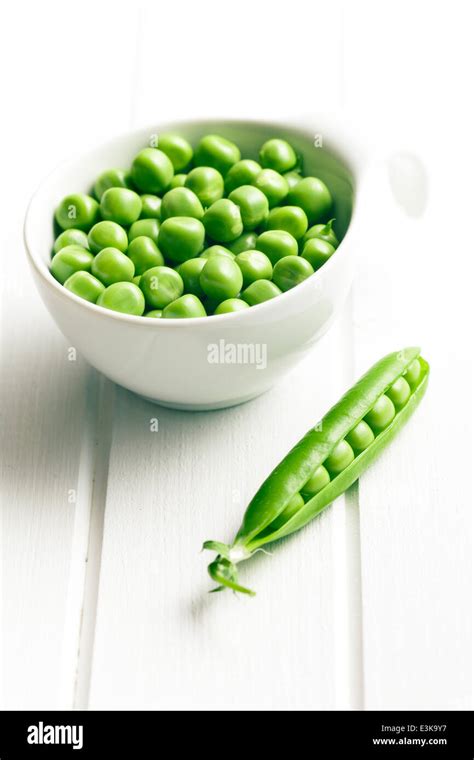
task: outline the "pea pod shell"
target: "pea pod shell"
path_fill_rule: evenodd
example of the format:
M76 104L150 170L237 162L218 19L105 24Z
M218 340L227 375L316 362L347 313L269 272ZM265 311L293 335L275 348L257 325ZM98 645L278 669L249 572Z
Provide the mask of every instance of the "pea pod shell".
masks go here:
M427 388L429 372L429 365L420 356L419 360L422 367L422 378L406 404L398 413L390 425L378 435L374 442L364 451L339 475L335 478L318 494L307 502L301 510L283 526L278 530L268 534L261 540L257 537L248 549L253 551L263 544L283 538L300 529L326 508L338 497L347 490L382 452L403 426L421 401Z
M335 446L368 412L377 400L398 377L402 375L414 359L419 356L420 350L417 346L390 354L380 360L363 375L329 411L320 422L305 435L271 473L254 496L247 509L241 526L233 544L249 546L254 538L280 514L293 496L300 491L317 467L323 463ZM319 495L306 504L301 513L309 511ZM366 466L371 446L367 451L362 469ZM321 498L328 493L330 483L321 493ZM355 471L362 460L361 454L356 460ZM285 535L283 527L278 533L278 537ZM344 472L334 482L341 478L342 483ZM265 538L265 544L271 539ZM297 519L298 514L290 522ZM403 409L395 419L402 414ZM312 518L308 517L305 522Z

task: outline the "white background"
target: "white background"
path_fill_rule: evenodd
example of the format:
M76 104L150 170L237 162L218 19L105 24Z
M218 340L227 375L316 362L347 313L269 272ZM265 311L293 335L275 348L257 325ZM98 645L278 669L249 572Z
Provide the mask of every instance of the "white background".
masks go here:
M271 708L280 709L469 708L471 681L471 338L466 329L472 297L472 26L467 3L379 2L202 2L198 3L11 3L3 12L0 46L2 89L1 151L2 265L2 418L4 477L2 492L2 586L3 706L7 708ZM277 118L335 110L355 120L374 147L370 197L364 210L367 229L353 292L342 317L306 360L273 391L246 406L209 414L188 414L159 409L102 379L81 360L68 362L67 346L40 302L27 269L20 232L27 200L41 179L58 161L127 129L177 117L222 116ZM374 468L335 505L300 534L249 564L242 577L259 591L252 601L227 594L207 596L206 559L198 553L203 538L230 540L250 497L273 466L352 381L383 353L417 343L433 367L430 389L416 416ZM386 159L397 150L409 151L425 167L430 191L424 215L408 217L390 192ZM150 433L150 419L158 416L160 433Z

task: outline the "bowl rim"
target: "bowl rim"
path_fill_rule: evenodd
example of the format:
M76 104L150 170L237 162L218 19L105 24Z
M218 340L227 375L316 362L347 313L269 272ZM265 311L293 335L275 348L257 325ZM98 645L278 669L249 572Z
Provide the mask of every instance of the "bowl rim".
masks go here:
M346 153L330 138L324 140L330 152L342 162L350 172L354 191L351 217L345 235L333 256L318 270L300 284L276 297L244 310L217 315L213 314L205 317L174 319L153 319L111 310L90 302L73 293L55 279L34 245L34 234L31 221L31 212L44 188L54 177L73 165L79 160L108 147L113 143L120 143L134 135L138 136L143 133L154 134L159 125L155 125L123 131L105 141L91 145L87 148L62 161L42 179L30 198L26 210L23 228L23 239L28 259L32 267L50 289L65 301L70 300L104 319L110 319L153 329L183 329L192 325L197 329L211 326L209 320L213 320L212 325L238 320L243 321L255 315L255 308L263 315L276 307L275 302L281 303L282 308L303 293L303 289L308 290L314 286L315 278L328 275L340 259L347 246L346 239L353 227L358 207L359 185L357 171ZM307 136L307 119L298 120L270 121L256 119L211 118L181 119L162 125L162 129L179 129L179 125L195 125L212 123L218 125L252 125L274 129L291 130ZM340 125L336 123L336 128L340 130Z

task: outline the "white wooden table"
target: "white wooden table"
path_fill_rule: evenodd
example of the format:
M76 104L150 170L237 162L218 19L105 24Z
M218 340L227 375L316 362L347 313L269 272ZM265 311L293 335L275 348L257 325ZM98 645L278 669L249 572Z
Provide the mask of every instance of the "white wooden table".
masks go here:
M47 25L44 5L15 3L0 49L11 116L2 144L3 271L2 418L4 476L2 510L2 582L3 706L7 708L93 708L310 709L469 708L471 621L470 344L466 331L471 252L461 243L466 221L472 217L472 186L465 151L472 148L472 132L459 107L468 70L468 27L451 3L449 15L426 4L314 4L314 19L306 19L308 4L240 3L238 14L224 12L222 3L206 0L183 9L182 5L84 4L77 16L72 6L52 4ZM274 390L254 402L227 411L188 414L155 407L102 378L79 357L71 362L67 342L58 332L34 290L22 248L21 227L27 199L43 175L62 158L130 127L170 118L208 115L280 117L308 110L355 108L397 148L410 148L422 158L429 177L429 202L422 218L410 218L395 204L381 157L371 174L372 200L353 293L341 318L305 361ZM432 365L432 385L416 416L373 469L316 522L266 556L258 556L242 574L260 592L254 600L205 593L211 587L200 545L205 538L231 539L250 496L277 461L358 375L383 353L418 343ZM438 35L453 45L440 57ZM278 74L275 42L286 59ZM253 23L256 39L241 43ZM159 433L150 432L150 419L159 418Z

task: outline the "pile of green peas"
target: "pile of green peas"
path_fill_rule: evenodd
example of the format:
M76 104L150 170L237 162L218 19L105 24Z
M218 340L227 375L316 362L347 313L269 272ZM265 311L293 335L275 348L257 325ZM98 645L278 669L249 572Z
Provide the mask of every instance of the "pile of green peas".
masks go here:
M57 232L50 269L53 276L71 292L92 303L122 313L153 318L196 318L245 310L277 296L306 280L332 256L339 243L332 227L333 198L327 186L317 177L303 176L301 160L288 142L277 138L268 139L259 150L259 162L243 158L237 145L220 135L204 135L194 150L189 142L178 134L161 134L155 147L146 147L135 156L130 169L107 169L97 178L91 194L75 193L62 198L54 214Z

